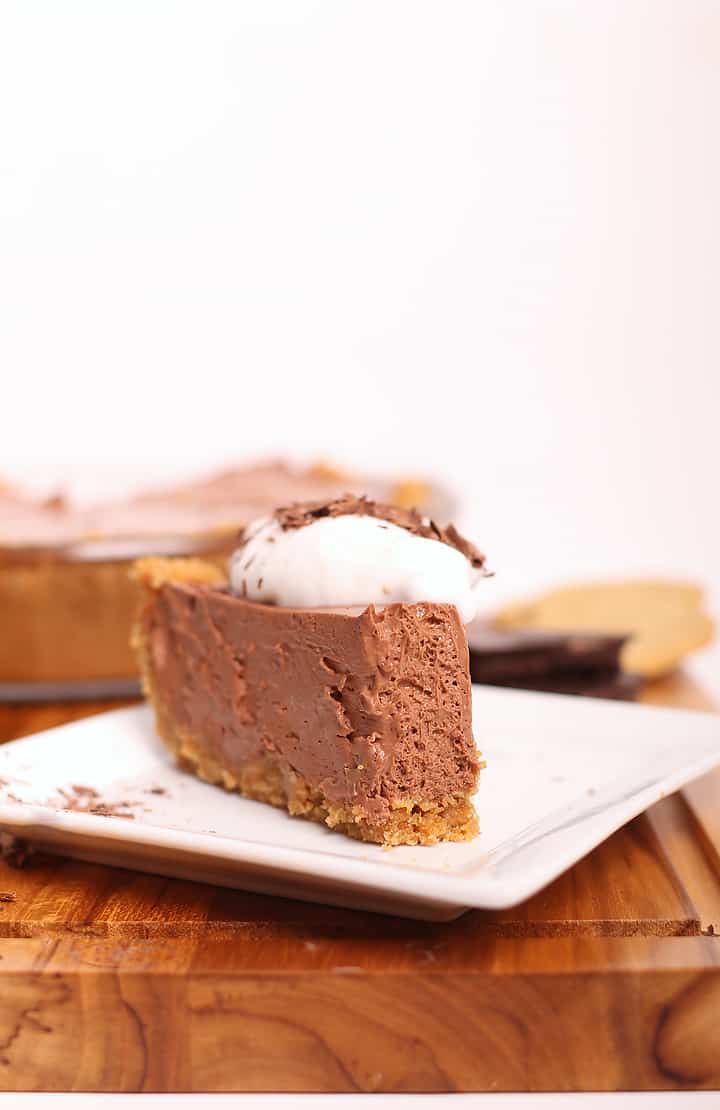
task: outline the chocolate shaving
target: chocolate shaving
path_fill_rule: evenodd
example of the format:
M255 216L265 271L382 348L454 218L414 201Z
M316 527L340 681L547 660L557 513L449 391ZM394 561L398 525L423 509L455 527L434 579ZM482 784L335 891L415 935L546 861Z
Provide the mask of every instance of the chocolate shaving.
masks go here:
M128 806L132 803L122 802L107 804L100 804L88 808L85 812L95 815L110 817L117 817L129 819L135 819L135 814L129 811Z
M16 893L13 891L0 891L0 902L10 903L16 901L17 899Z
M53 808L68 812L88 813L94 815L119 817L133 820L136 816L132 809L142 803L122 800L116 801L106 801L95 788L81 784L72 784L67 787L58 788L56 797L48 799L45 804ZM20 804L33 804L9 791L6 791L6 798ZM165 793L164 788L154 788L147 793ZM0 845L0 858L7 858L4 854Z
M58 793L65 803L62 807L64 811L86 813L94 815L109 817L109 816L135 819L135 814L131 811L133 806L137 804L129 801L108 802L103 800L97 790L88 786L74 784L67 788L59 788Z
M373 517L401 527L415 535L441 542L456 549L468 559L474 568L484 568L485 556L451 524L442 528L429 518L421 515L417 510L398 507L374 501L364 496L347 494L329 501L314 501L300 502L275 510L274 517L284 531L305 527L322 518L352 515Z

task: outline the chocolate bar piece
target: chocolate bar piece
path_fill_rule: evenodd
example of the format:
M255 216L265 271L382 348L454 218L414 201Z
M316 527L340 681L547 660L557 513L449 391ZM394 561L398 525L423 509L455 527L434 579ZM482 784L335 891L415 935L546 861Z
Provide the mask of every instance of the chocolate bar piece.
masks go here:
M635 700L642 685L642 677L619 672L614 673L570 672L546 675L542 677L517 676L507 679L495 679L484 684L539 692L556 693L619 700Z
M472 682L533 690L629 700L635 698L641 682L636 676L624 674L620 667L620 654L627 637L614 635L595 635L587 633L554 632L530 628L510 631L500 630L481 622L476 622L467 627Z

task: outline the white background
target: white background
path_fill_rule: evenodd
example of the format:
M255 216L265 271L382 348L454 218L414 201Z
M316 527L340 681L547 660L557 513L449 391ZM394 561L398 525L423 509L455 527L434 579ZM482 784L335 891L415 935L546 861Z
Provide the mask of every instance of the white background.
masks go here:
M705 581L720 598L720 528L717 520L720 250L720 5L712 0L542 0L409 0L296 0L88 3L0 0L0 472L53 486L69 474L87 492L261 453L324 456L371 467L426 471L452 480L464 493L471 528L498 572L488 597L585 574L674 573Z

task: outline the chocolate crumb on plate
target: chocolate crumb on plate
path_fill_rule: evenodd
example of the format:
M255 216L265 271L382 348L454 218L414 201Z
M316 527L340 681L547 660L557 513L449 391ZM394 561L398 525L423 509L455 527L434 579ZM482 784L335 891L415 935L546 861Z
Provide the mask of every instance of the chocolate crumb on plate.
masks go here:
M88 786L74 784L65 788L58 788L58 793L63 803L54 803L61 809L66 812L88 813L92 815L108 817L119 817L129 819L134 819L135 815L132 810L141 803L124 800L108 801L103 799L97 790Z
M136 815L127 808L133 803L121 802L113 804L99 804L91 807L85 811L93 815L109 817L118 817L128 819L135 819Z

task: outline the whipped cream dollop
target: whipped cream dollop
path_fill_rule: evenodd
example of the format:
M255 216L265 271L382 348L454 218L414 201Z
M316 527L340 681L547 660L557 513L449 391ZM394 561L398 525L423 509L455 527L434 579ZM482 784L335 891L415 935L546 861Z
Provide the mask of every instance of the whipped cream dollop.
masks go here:
M370 515L325 516L301 527L284 528L275 517L259 519L245 530L243 546L234 553L230 567L231 588L235 593L250 600L294 608L351 608L403 603L434 602L455 605L464 624L474 619L478 612L477 585L486 573L461 551L447 543L419 535L399 525Z

